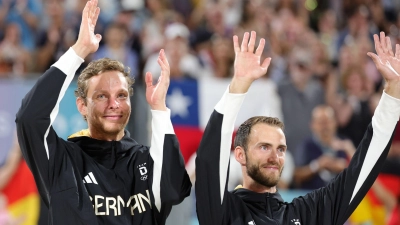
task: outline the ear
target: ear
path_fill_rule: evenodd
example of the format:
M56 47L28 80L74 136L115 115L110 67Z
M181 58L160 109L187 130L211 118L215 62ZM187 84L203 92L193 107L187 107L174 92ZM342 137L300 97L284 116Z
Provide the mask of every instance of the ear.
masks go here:
M76 102L77 108L81 115L85 117L87 116L87 106L84 100L85 99L83 99L80 97L79 96L76 100Z
M235 157L236 160L243 166L247 165L246 164L246 158L245 151L241 146L237 146L234 151Z

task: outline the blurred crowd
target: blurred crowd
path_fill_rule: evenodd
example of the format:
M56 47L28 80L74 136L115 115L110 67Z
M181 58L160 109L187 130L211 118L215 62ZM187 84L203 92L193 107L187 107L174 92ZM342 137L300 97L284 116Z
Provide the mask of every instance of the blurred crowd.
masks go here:
M289 153L284 179L279 188L310 190L320 188L346 167L370 122L385 84L366 52L374 51L372 35L384 31L391 39L392 45L400 44L400 1L396 0L186 0L99 0L101 11L96 33L102 34L103 38L98 51L90 56L89 60L107 57L119 60L131 68L131 74L139 84L143 82L144 72L151 71L154 77L159 75L156 57L160 48L164 48L171 67L171 79L198 79L205 76L223 78L232 76L234 55L232 36L237 35L241 38L246 31L257 31L257 37L266 39L265 57L272 57L272 63L265 78L275 82L280 100ZM0 0L0 78L30 78L41 74L55 62L76 40L79 29L81 13L86 1L82 0ZM378 193L374 195L387 212L384 220L389 222L389 215L396 210L399 215L400 183L392 184L400 176L392 172L400 169L400 138L396 136L388 160L393 162L394 168L388 169L391 179L378 179L373 189ZM386 200L379 194L387 191L396 202ZM362 219L355 219L354 224L363 224Z

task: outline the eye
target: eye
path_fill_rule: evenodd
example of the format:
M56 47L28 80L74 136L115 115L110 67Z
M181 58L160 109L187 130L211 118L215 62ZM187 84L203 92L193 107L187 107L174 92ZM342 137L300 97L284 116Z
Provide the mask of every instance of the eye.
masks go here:
M127 98L127 94L124 93L120 93L118 96L118 98L123 99Z
M277 150L280 152L285 152L286 150L286 149L282 147Z
M268 150L268 146L266 145L261 145L260 148L262 150Z
M97 94L97 99L104 99L105 97L105 95L103 94L99 94L98 96Z

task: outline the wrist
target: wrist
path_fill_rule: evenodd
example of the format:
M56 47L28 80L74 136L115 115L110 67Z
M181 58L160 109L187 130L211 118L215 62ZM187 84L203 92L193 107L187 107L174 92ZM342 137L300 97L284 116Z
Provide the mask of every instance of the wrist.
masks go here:
M151 110L163 111L167 111L167 108L165 104L163 105L150 105Z
M253 81L244 80L232 79L232 83L231 81L229 88L229 93L239 94L242 93L247 93L247 92L251 85Z
M77 55L83 59L85 59L91 52L89 48L88 50L88 48L77 43L75 44L71 47Z
M391 81L393 82L387 82L385 85L385 86L384 90L386 94L390 95L390 96L395 98L400 99L400 90L399 88L400 82L396 81L396 82Z

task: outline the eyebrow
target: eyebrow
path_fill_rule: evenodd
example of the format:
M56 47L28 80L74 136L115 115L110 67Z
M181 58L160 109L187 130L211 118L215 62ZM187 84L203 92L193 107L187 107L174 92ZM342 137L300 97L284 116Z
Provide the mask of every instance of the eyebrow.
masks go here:
M261 142L256 145L267 145L272 146L272 144L267 142ZM277 146L280 147L287 148L287 145L284 145L282 144Z

